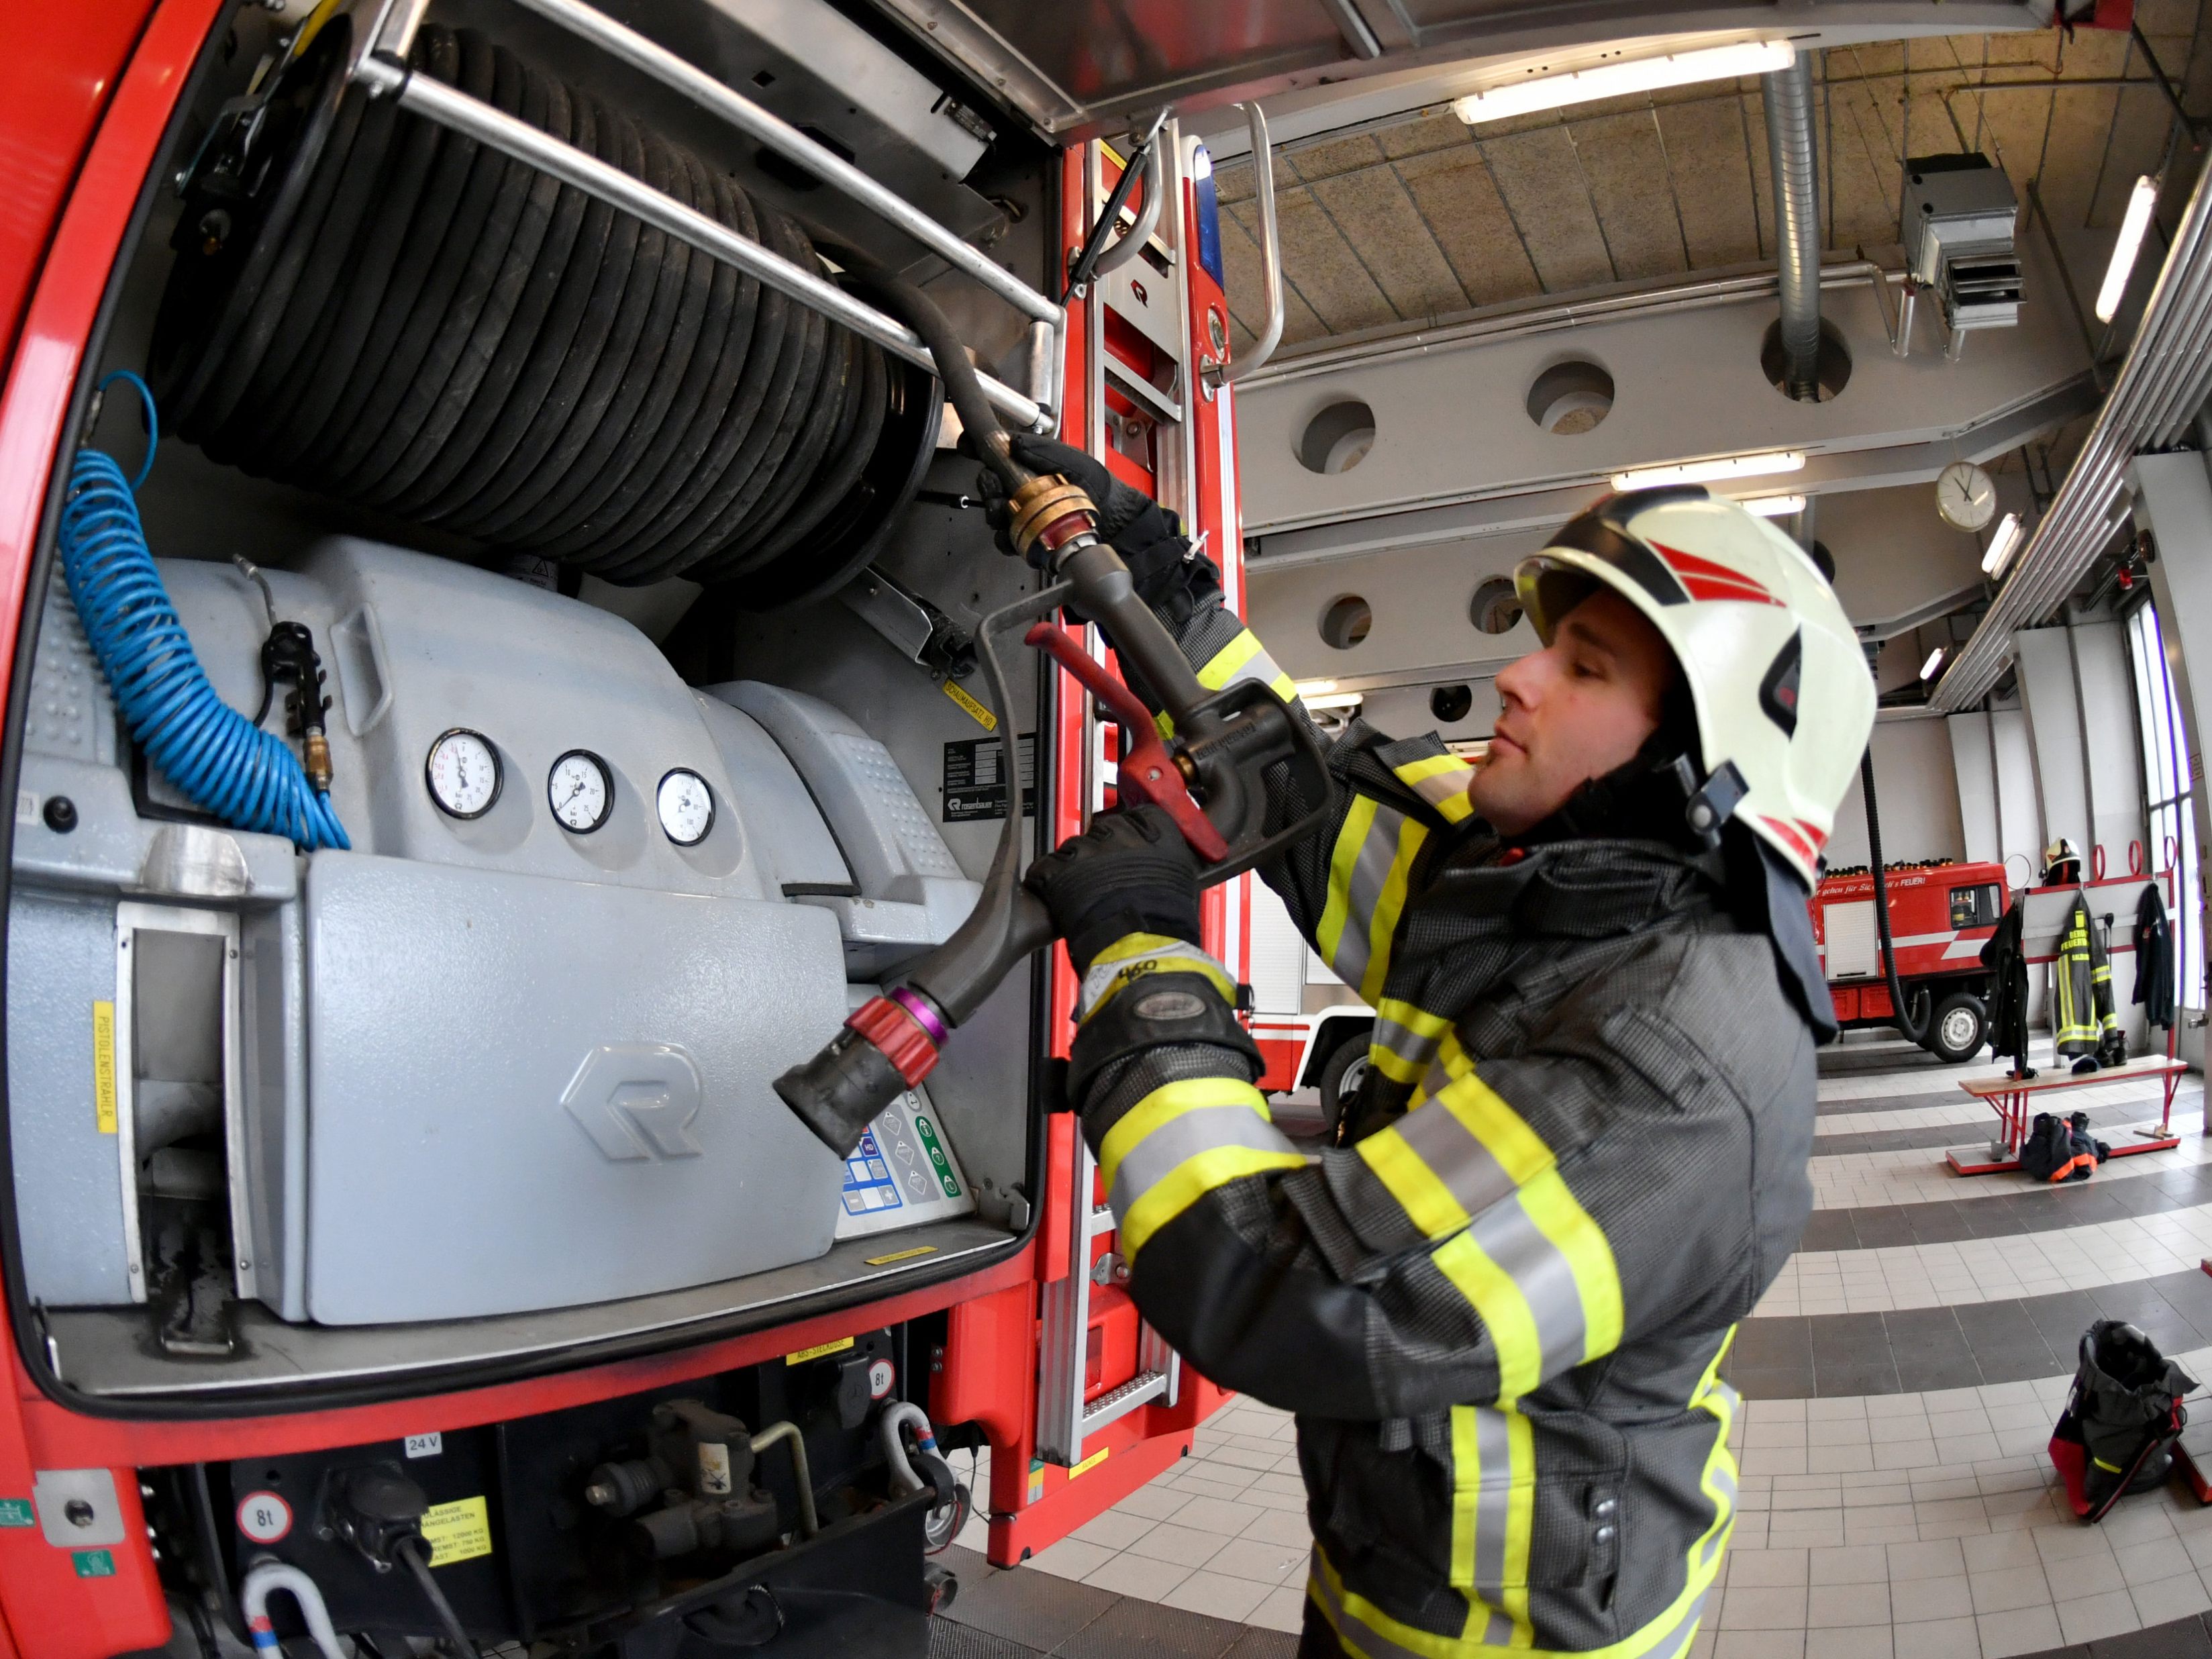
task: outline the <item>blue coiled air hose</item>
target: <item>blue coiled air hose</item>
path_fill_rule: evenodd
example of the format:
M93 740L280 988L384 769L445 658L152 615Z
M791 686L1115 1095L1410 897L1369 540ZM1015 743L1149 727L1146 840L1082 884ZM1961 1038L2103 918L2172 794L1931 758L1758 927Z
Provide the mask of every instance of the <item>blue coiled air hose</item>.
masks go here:
M73 462L58 538L65 579L91 644L132 737L167 778L196 805L237 829L288 836L304 851L351 845L325 793L314 789L289 746L223 702L208 680L156 569L134 500L150 470L158 434L153 396L137 374L118 370L102 379L100 390L118 379L133 385L143 400L148 434L147 455L137 477L127 481L114 458L95 448L81 448Z

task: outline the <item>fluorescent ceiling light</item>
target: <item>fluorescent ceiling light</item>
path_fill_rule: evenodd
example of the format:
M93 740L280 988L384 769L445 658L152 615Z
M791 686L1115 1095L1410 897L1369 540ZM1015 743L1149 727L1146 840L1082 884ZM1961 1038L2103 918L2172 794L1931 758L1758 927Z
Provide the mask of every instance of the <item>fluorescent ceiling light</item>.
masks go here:
M1297 696L1303 700L1316 696L1325 696L1338 690L1338 681L1328 678L1318 678L1296 682L1294 688Z
M1771 518L1792 516L1803 511L1808 498L1800 493L1756 497L1741 500L1738 504L1754 515Z
M2158 192L2156 181L2150 176L2140 177L2132 190L2094 310L2100 322L2111 322L2119 309L2154 210Z
M1334 692L1302 696L1301 700L1309 710L1327 710L1355 708L1364 702L1364 692L1352 691L1348 692Z
M1944 648L1940 647L1931 652L1920 670L1919 678L1923 682L1931 680L1942 665L1945 654Z
M2021 523L2017 514L2007 513L1998 523L1981 562L1981 568L1984 574L1993 579L2000 574L2020 536Z
M1453 110L1462 121L1471 125L1635 93L1745 76L1759 76L1790 67L1796 56L1791 43L1784 41L1745 43L1607 64L1566 73L1529 76L1454 100Z
M1784 451L1686 462L1631 470L1612 475L1613 488L1620 492L1669 485L1695 483L1799 471L1807 464L1804 452Z

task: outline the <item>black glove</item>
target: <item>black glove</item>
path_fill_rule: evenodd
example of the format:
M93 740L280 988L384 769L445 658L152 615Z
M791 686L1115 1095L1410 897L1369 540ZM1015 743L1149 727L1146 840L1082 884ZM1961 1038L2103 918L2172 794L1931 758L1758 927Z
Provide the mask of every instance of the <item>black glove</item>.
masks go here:
M1133 932L1159 934L1194 945L1200 943L1199 865L1195 856L1164 810L1149 804L1098 814L1085 834L1068 839L1054 852L1036 860L1024 883L1050 910L1055 933L1065 940L1079 975L1103 950Z
M1113 477L1106 467L1080 449L1035 434L1012 434L1010 445L1015 459L1036 472L1060 474L1085 490L1098 510L1097 533L1119 552L1131 570L1138 594L1156 611L1181 612L1176 622L1189 614L1188 594L1203 591L1219 592L1219 573L1209 559L1193 557L1176 516L1134 488ZM1016 552L1008 534L1007 495L1003 479L986 466L977 483L1002 553ZM961 443L964 453L972 453L964 434Z

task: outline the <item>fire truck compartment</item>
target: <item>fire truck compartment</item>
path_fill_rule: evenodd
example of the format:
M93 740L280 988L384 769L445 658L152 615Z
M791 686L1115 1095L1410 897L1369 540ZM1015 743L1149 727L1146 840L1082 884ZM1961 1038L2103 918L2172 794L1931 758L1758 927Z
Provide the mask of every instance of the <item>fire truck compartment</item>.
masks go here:
M283 737L295 686L264 677L274 623L304 625L325 675L331 808L351 843L305 851L208 812L133 740L54 556L37 628L11 869L6 1040L15 1223L36 1354L63 1387L106 1401L218 1405L378 1389L759 1327L979 1265L1016 1245L1035 1215L1039 1054L1030 969L1014 974L849 1162L819 1144L771 1090L899 965L946 938L973 907L1004 816L945 817L947 751L988 733L946 678L836 596L855 558L926 605L955 642L1036 581L963 505L976 467L936 437L937 386L925 373L876 361L792 307L807 346L785 420L812 472L775 478L762 497L787 542L756 569L612 583L419 512L433 480L404 498L277 466L290 389L266 356L258 380L221 362L198 428L167 430L137 504L160 581L217 699ZM507 7L456 7L452 22L497 33L498 74L526 118L614 106L732 222L783 210L928 283L994 372L1021 381L1030 348L1024 318L681 104ZM86 441L136 466L145 443L137 398L118 383L93 415L91 385L110 369L148 373L157 336L207 348L177 307L233 301L187 173L251 80L269 21L245 19L240 51L202 76L124 259L79 398ZM933 88L910 121L873 104L862 152L922 155L915 189L1029 282L1042 280L1051 155L1026 137L991 145ZM669 361L651 381L672 481L736 378L728 266L673 283L663 249ZM468 269L532 279L526 240L623 235L548 179L514 179L493 204L520 216L503 257ZM361 200L337 193L372 149L368 138L299 175L330 192L324 232ZM1049 742L1036 667L1008 659L1015 724ZM346 102L346 131L402 150L418 119ZM627 506L633 540L686 508L681 494ZM776 76L828 86L842 35L811 66L777 56ZM364 353L356 388L373 417L394 362ZM734 39L726 8L662 21ZM307 350L347 319L291 313ZM308 273L336 283L343 266L319 243ZM630 442L567 464L624 465Z

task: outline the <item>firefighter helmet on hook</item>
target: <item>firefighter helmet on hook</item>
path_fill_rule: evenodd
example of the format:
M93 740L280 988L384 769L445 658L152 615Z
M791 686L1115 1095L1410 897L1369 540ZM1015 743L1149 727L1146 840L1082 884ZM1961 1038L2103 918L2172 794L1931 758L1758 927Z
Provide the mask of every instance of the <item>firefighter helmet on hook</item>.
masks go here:
M1678 660L1695 708L1703 780L1716 800L1778 853L1811 888L1839 806L1866 748L1877 696L1861 644L1834 591L1807 553L1769 521L1693 485L1610 495L1561 527L1540 552L1521 562L1515 577L1524 611L1547 645L1558 619L1600 583L1625 597L1655 626Z
M2082 855L2079 847L2070 837L2062 836L2045 848L2041 884L2046 886L2067 884L2079 884L2081 879Z

